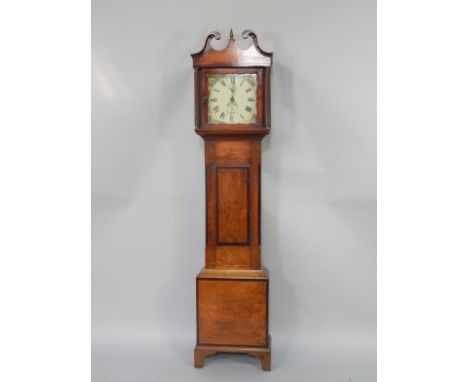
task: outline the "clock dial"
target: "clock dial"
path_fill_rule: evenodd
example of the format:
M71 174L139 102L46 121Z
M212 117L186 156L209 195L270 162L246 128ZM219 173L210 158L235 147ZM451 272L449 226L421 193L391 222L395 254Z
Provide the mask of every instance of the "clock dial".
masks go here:
M257 102L257 79L256 74L218 74L214 75L208 75L208 124L256 124Z

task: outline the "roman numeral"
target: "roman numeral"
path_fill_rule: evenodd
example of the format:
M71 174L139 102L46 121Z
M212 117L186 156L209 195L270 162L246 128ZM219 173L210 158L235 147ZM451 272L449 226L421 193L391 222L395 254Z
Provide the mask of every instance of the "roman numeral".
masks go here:
M251 88L250 88L246 90L247 93L251 91L253 89Z
M217 102L217 98L211 98L210 101L213 102Z
M244 85L244 80L242 80L241 85L240 83L239 87L242 87L243 83Z
M213 109L216 114L219 110L219 106L215 106Z
M234 85L235 83L235 78L234 77L230 77L231 83L232 84Z
M252 110L252 108L248 106L247 107L246 105L245 110L250 113Z
M226 86L226 84L223 79L222 81L221 79L220 83L224 86Z
M248 98L248 101L253 102L256 100L253 98Z
M245 119L243 115L241 113L240 116L242 119L243 121Z
M233 122L233 116L231 113L230 118L230 122Z
M220 91L217 89L213 89L214 91L219 93Z
M223 119L225 118L225 116L224 112L220 114L220 118Z

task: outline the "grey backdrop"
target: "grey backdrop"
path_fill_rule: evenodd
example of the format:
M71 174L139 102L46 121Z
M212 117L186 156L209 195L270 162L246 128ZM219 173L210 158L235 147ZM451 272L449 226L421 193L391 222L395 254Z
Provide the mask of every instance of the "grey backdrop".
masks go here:
M206 1L93 0L92 11L92 286L93 382L261 380L328 381L376 381L376 5L374 1L352 0L277 1L260 0ZM274 53L272 76L272 132L263 142L262 175L262 261L270 270L270 330L273 340L272 373L261 372L259 361L246 356L224 355L208 358L203 370L192 367L195 338L195 277L204 262L204 191L203 140L193 132L193 73L189 54L200 49L208 32L219 29L224 38L213 45L222 47L231 26L243 48L251 42L242 41L240 31L249 28L257 32L261 47Z

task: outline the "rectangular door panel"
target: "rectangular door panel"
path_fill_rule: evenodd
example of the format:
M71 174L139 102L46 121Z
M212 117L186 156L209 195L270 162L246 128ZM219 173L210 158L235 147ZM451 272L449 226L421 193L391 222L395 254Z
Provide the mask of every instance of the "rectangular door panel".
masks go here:
M217 235L217 245L249 245L249 167L218 167L217 170Z

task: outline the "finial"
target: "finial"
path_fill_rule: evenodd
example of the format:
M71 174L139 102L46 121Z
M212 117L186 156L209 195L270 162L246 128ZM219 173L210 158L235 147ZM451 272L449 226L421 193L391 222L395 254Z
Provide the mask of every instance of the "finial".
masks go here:
M232 28L230 30L230 35L229 36L230 40L234 40L234 36Z

